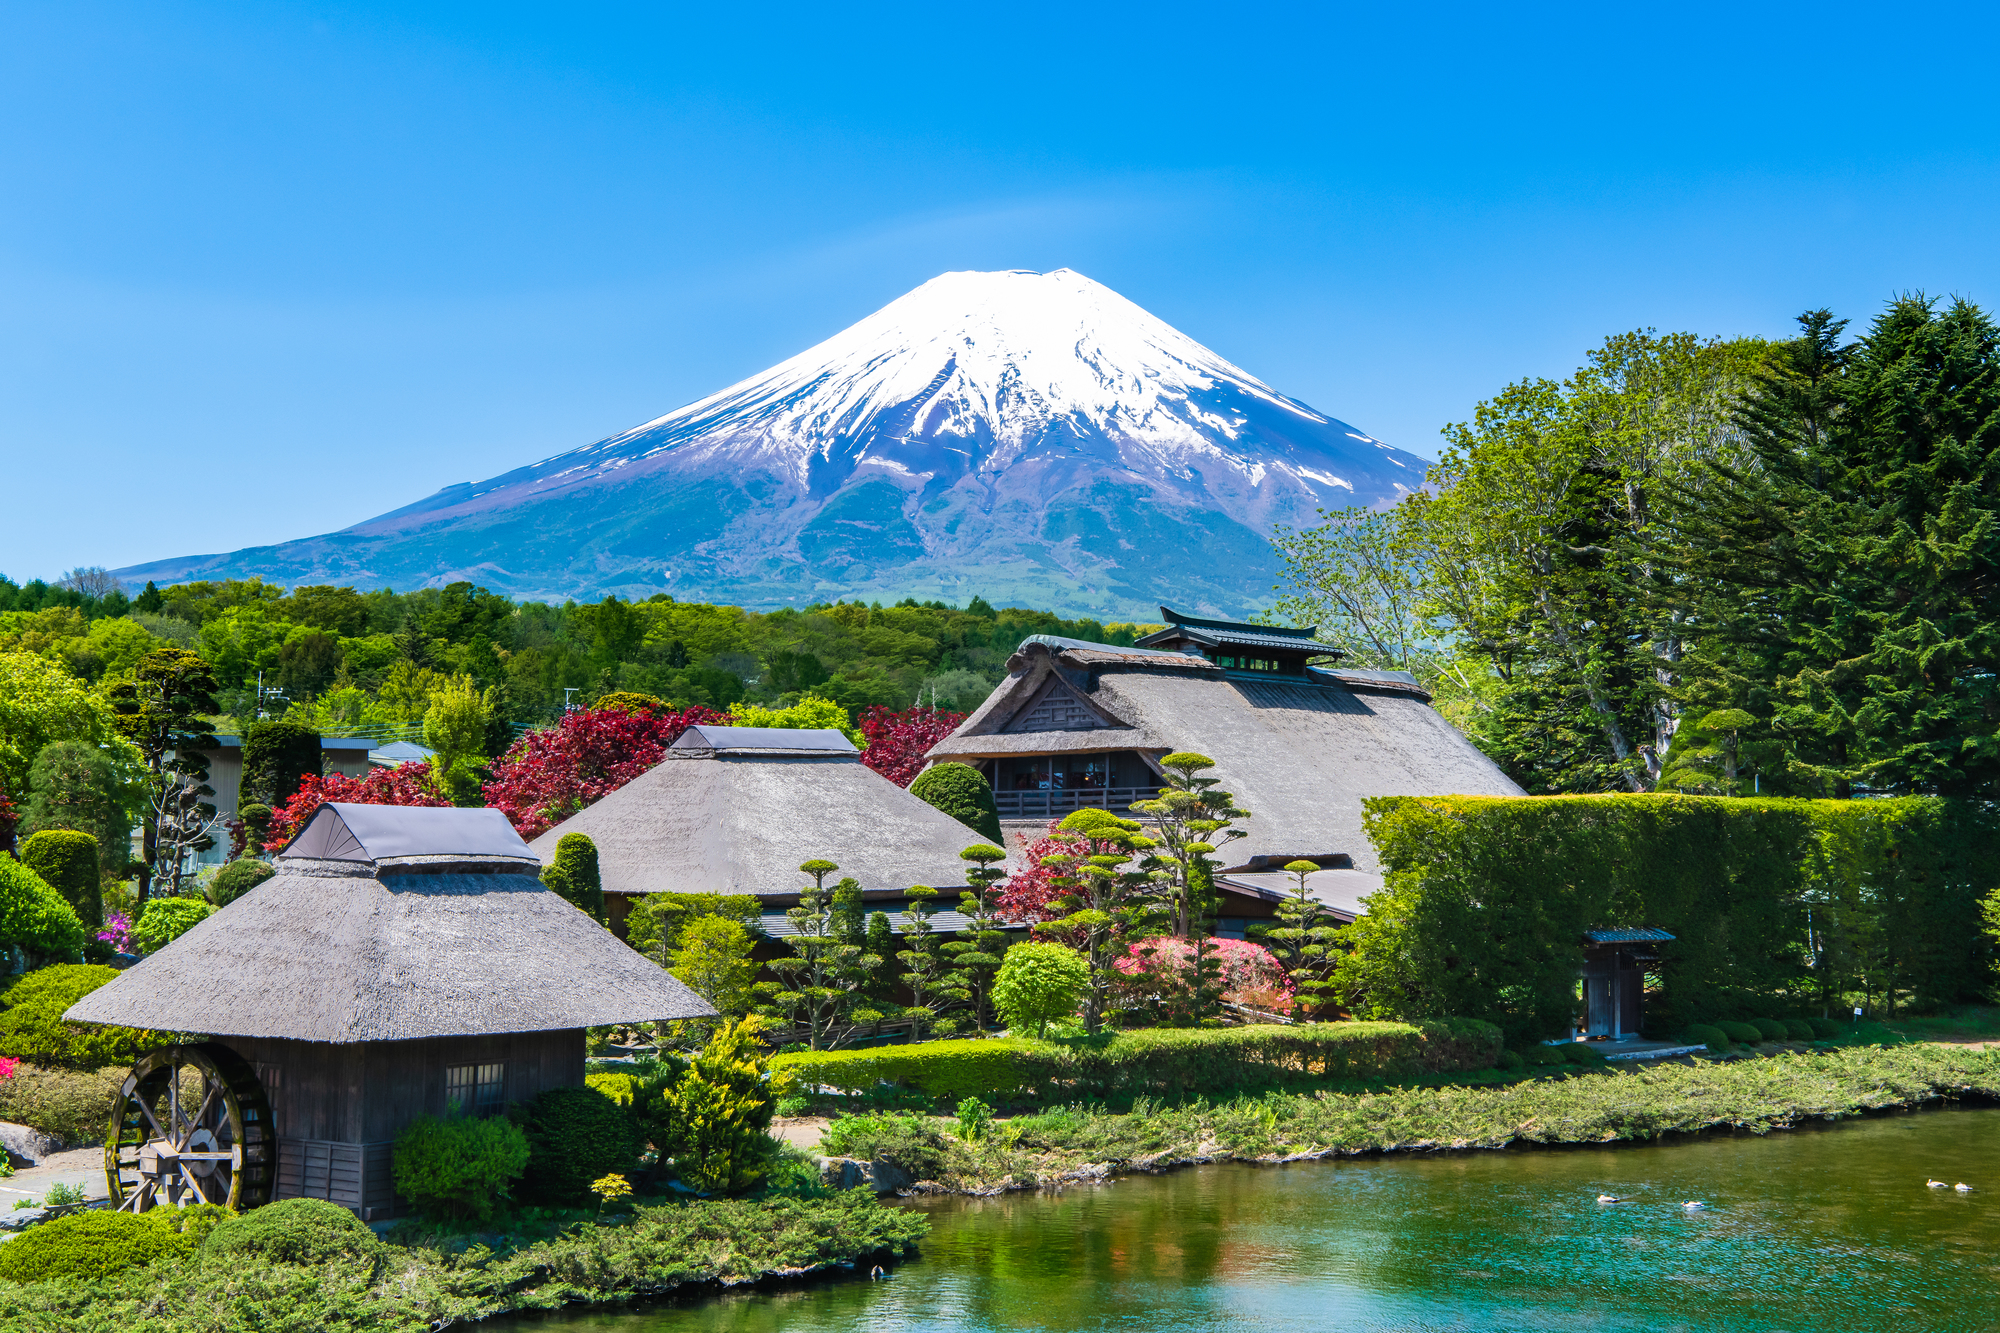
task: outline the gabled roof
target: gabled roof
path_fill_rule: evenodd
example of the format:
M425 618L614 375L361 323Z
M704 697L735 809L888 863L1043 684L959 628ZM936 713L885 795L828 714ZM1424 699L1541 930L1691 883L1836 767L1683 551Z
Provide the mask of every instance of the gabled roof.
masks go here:
M798 729L764 728L711 725L696 725L688 728L671 745L674 750L807 752L858 757L859 751L843 733L835 729Z
M277 860L279 873L69 1008L67 1019L148 1029L342 1043L559 1030L626 1022L706 1016L714 1011L694 993L539 882L525 845L508 827L511 863L490 850L502 846L483 810L328 806ZM305 856L298 847L308 834L325 837L326 856Z
M1163 606L1159 609L1168 626L1135 641L1141 647L1180 643L1192 643L1209 647L1245 647L1284 652L1302 652L1317 656L1344 656L1340 647L1316 641L1316 627L1298 628L1213 620L1189 617Z
M1361 823L1363 799L1387 795L1522 795L1522 791L1428 704L1428 695L1402 679L1373 679L1314 669L1290 679L1246 679L1178 654L1117 658L1118 648L1069 650L1029 639L1008 662L1009 676L957 730L928 753L933 761L1132 750L1155 759L1171 751L1192 750L1217 761L1213 773L1253 816L1242 824L1250 837L1228 843L1223 855L1242 865L1257 855L1347 853L1359 872L1380 870ZM1121 729L1014 732L1009 724L1038 697L1050 676L1056 676Z
M1661 928L1639 927L1588 930L1584 932L1586 939L1593 943L1644 943L1673 941L1675 936Z
M588 834L597 848L604 890L611 893L702 892L790 896L807 881L796 868L807 859L831 859L869 891L900 890L917 883L942 888L965 884L961 850L982 841L978 834L865 766L847 752L679 749L648 772L542 834L529 845L546 864L563 834Z

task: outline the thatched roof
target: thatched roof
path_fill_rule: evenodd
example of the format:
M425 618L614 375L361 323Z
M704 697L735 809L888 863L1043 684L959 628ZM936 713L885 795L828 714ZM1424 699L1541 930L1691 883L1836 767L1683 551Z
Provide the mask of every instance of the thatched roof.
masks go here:
M1254 816L1242 825L1251 836L1228 844L1222 854L1235 865L1258 853L1347 854L1358 871L1380 873L1374 850L1361 828L1362 799L1380 795L1521 795L1522 791L1429 705L1429 696L1403 673L1310 669L1302 677L1254 679L1191 655L1037 639L1028 639L1008 662L1009 676L955 732L928 752L933 761L1137 751L1153 760L1172 751L1195 751L1217 761L1212 775ZM1029 731L1022 724L1051 690L1070 690L1102 724Z
M978 834L860 763L856 751L770 750L758 738L726 735L753 729L703 727L705 744L699 749L676 748L656 767L539 836L530 846L545 863L552 861L559 839L567 833L586 833L597 848L603 887L609 893L695 892L790 897L810 882L796 867L810 859L829 859L871 891L902 890L919 883L943 889L966 883L959 851L982 841Z
M342 805L323 806L277 860L279 873L75 1005L65 1015L72 1020L163 1030L343 1043L556 1030L634 1021L705 1016L714 1012L700 997L541 884L528 847L494 811Z

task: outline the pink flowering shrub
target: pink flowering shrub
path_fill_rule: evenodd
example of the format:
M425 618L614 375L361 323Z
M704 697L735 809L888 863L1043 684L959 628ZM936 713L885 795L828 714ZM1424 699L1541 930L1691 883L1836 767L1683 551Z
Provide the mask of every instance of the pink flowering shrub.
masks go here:
M128 954L133 952L130 935L131 921L124 913L112 912L106 916L103 929L97 934L96 938L111 945L117 952Z
M12 1057L0 1056L0 1081L5 1081L13 1077L16 1069L21 1062L19 1059Z
M1170 936L1144 940L1129 946L1126 955L1112 964L1135 997L1143 997L1171 1018L1183 1018L1192 1012L1194 996L1194 949L1189 940ZM1204 948L1216 969L1214 974L1224 1000L1268 1012L1288 1012L1294 985L1276 958L1265 947L1246 941L1211 937Z

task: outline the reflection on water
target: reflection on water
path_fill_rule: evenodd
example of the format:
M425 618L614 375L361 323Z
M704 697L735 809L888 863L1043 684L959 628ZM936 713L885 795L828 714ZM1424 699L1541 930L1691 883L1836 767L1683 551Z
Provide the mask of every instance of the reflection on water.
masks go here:
M1601 1329L1825 1333L2000 1329L2000 1110L1922 1113L1806 1132L1634 1147L1301 1164L1283 1168L1209 1167L1060 1193L926 1203L936 1226L921 1255L880 1283L861 1280L520 1325L618 1333L857 1333L862 1330L1298 1330ZM1925 1188L1927 1177L1975 1185L1971 1195ZM1600 1192L1632 1200L1599 1206Z

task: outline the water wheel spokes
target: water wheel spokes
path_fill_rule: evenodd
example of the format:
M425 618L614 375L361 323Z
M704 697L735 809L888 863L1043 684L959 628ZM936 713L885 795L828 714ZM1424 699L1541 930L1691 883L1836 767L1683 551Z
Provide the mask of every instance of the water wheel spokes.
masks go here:
M142 1058L121 1087L106 1134L106 1179L112 1203L121 1211L143 1212L161 1201L176 1206L208 1202L242 1210L268 1201L274 1177L275 1146L268 1101L253 1069L233 1051L217 1042L162 1048Z

